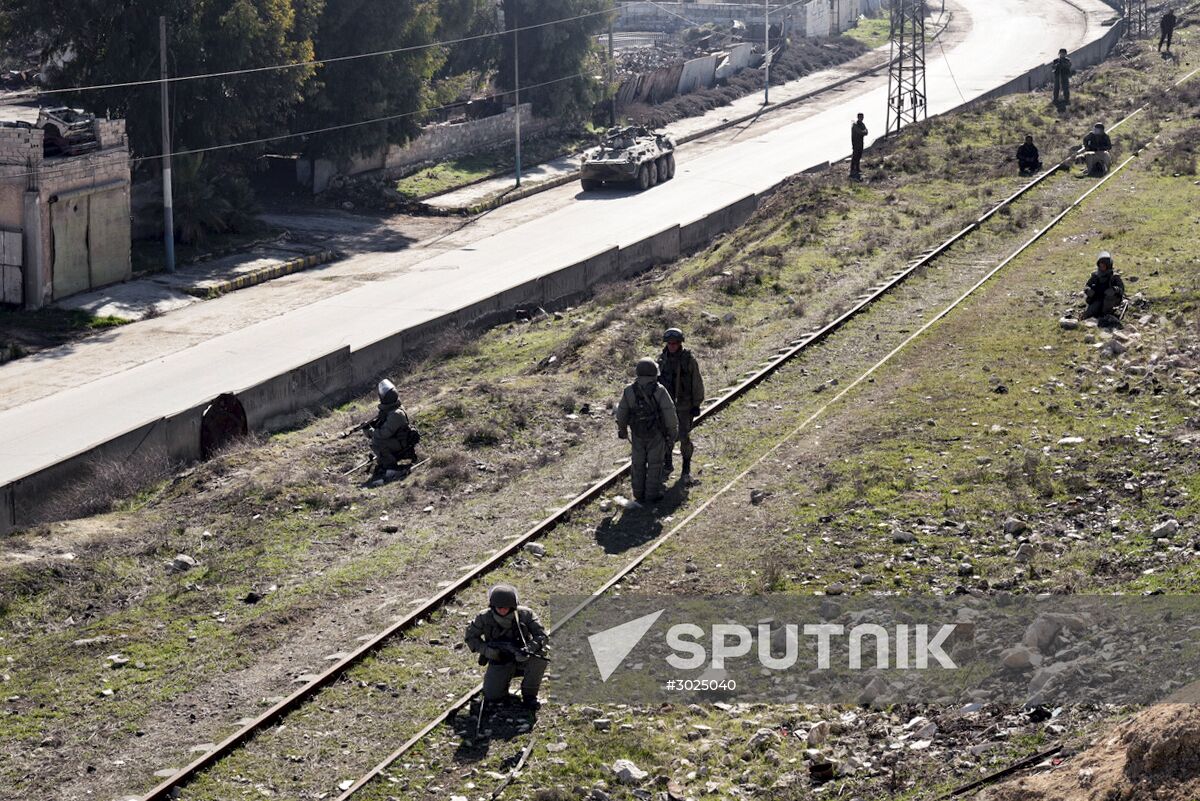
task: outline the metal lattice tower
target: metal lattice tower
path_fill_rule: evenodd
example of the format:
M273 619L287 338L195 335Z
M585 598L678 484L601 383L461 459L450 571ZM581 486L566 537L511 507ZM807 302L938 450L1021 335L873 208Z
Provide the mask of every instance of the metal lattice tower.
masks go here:
M889 68L889 89L887 134L898 132L903 125L914 123L927 117L926 95L925 0L892 0L890 18L890 36L892 61Z
M1149 18L1147 0L1125 0L1125 13L1129 34L1139 38L1150 35Z

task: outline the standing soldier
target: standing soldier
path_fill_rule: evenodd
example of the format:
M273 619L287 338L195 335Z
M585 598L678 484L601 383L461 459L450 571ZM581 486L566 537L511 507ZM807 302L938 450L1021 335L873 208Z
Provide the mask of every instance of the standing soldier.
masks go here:
M865 137L869 134L864 122L864 113L858 113L856 122L852 123L851 131L852 147L852 153L850 167L850 178L854 180L861 180L860 161L864 149Z
M364 430L370 441L370 447L376 458L376 467L369 483L376 486L399 477L401 473L399 460L404 459L416 462L415 446L419 441L419 435L401 404L396 388L390 380L386 379L379 383L377 390L379 401L378 413L374 419L365 424Z
M659 383L664 386L673 401L678 422L678 435L682 458L682 479L686 484L691 482L691 462L694 449L690 436L694 421L700 412L700 406L705 396L704 384L699 366L691 351L682 347L684 336L679 328L670 328L663 334L664 348L658 358ZM672 449L668 448L663 475L669 475L673 468L672 459Z
M1073 72L1071 61L1067 55L1067 50L1063 48L1059 50L1058 58L1053 61L1051 65L1054 79L1053 100L1054 104L1060 108L1064 108L1069 104L1070 96L1069 80ZM1060 105L1060 92L1062 100Z
M625 388L615 414L619 438L628 439L632 430L631 446L633 507L639 506L646 502L655 503L661 500L665 494L664 479L664 461L678 434L678 421L674 405L668 392L658 381L658 366L654 359L644 358L637 363L635 381Z
M1160 22L1160 40L1158 44L1158 49L1161 53L1165 41L1167 51L1169 54L1171 45L1173 31L1176 26L1176 17L1172 9L1168 7Z
M508 699L509 685L515 676L521 676L521 693L523 705L529 709L537 709L539 688L548 663L545 652L549 636L531 609L519 605L516 589L510 585L499 584L488 593L488 608L480 612L466 629L465 640L469 649L479 656L479 665L487 665L483 683L484 702L494 703Z

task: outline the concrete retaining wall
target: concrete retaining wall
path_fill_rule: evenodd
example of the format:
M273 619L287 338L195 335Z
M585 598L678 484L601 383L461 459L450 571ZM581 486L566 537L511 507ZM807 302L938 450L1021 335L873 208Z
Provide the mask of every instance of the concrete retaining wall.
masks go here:
M160 419L142 426L84 453L77 455L38 473L15 482L7 487L13 527L21 528L61 516L72 511L71 493L86 492L92 486L96 492L103 492L103 485L117 483L117 472L147 476L160 475L169 465L168 454L170 450L167 435L173 429ZM112 476L105 471L114 471Z
M303 421L313 409L338 405L348 397L351 372L349 346L334 352L256 385L235 393L246 412L248 425L251 431L274 431L293 426Z
M679 257L680 247L680 225L675 225L665 230L620 249L618 256L617 274L623 278L631 277L655 265L672 261Z

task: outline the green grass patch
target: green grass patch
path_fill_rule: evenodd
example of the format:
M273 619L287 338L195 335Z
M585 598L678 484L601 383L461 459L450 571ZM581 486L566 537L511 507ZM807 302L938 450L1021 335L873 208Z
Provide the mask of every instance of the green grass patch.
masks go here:
M887 43L890 38L890 20L884 17L877 18L863 18L859 20L856 26L843 33L843 35L861 42L869 48L873 49Z

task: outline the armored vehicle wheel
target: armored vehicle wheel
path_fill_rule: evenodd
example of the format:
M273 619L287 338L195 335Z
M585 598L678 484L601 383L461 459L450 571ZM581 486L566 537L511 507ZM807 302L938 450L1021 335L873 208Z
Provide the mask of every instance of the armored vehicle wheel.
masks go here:
M659 181L659 173L656 161L651 161L646 164L645 167L648 173L650 187L657 185Z
M667 178L670 179L674 177L675 173L675 161L673 152L667 154L663 157L664 161L667 166Z
M644 191L652 186L650 178L650 171L648 165L642 165L638 171L637 180L637 185L639 189Z
M658 158L655 162L657 173L657 183L663 183L670 179L669 178L668 166L665 158L667 157L663 156Z
M585 178L581 180L581 184L582 190L586 192L598 189L602 186L602 182L598 180Z

